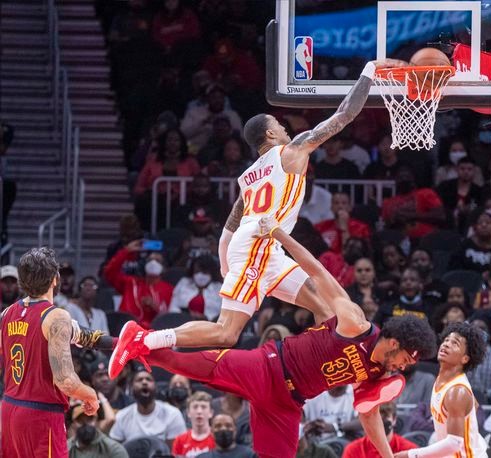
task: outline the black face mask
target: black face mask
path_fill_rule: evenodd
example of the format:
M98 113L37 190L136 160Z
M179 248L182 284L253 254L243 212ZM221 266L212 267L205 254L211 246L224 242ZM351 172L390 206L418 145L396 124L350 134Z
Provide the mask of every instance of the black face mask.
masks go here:
M215 441L217 445L219 445L222 449L226 449L228 448L233 444L234 440L234 432L230 430L219 430L221 431L216 431L214 434Z
M95 439L97 431L96 427L92 425L88 424L84 424L77 429L76 434L77 441L82 445L86 446L90 445L93 440Z
M387 420L383 420L384 430L387 437L393 430L393 426L392 422L386 419Z
M188 395L188 390L185 388L180 387L170 388L168 395L170 399L176 402L181 403L187 399Z

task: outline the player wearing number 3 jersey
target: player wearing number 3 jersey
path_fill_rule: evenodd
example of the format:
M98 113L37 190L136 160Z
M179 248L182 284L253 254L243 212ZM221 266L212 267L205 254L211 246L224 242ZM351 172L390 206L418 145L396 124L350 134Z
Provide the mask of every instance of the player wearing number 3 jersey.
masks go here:
M190 322L178 328L154 332L145 337L145 344L151 349L175 346L212 346L229 347L235 344L245 324L260 305L264 296L269 294L308 309L318 318L318 324L327 319L328 313L325 306L314 291L306 273L293 261L285 256L281 244L273 239L258 238L260 218L267 215L276 217L285 233L290 233L295 224L305 191L305 176L310 154L325 141L338 133L355 118L365 104L372 82L377 67L405 66L403 61L388 60L368 63L359 78L334 115L311 130L300 134L291 140L286 131L273 116L264 114L257 115L249 120L244 127L244 136L248 144L258 151L260 158L239 177L241 193L227 221L220 240L219 249L221 271L225 278L221 292L222 298L222 310L217 323L203 322ZM121 338L109 364L109 374L114 377L121 371L130 356L131 349L125 348L126 338Z

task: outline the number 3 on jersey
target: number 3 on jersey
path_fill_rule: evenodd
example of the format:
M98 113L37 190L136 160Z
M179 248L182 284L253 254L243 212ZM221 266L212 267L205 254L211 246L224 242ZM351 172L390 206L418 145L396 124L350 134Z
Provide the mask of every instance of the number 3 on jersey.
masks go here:
M256 214L267 213L272 206L274 193L274 189L270 182L265 182L260 188L255 191L249 187L244 193L244 209L243 216L248 216L252 214Z
M12 369L12 376L15 383L19 385L21 383L24 373L25 363L24 350L21 344L16 344L12 345L10 352L12 361L11 365Z

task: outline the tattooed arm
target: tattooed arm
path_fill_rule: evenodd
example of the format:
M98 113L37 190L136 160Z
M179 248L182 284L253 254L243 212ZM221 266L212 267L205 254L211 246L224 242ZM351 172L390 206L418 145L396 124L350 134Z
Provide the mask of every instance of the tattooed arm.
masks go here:
M295 137L285 148L282 154L282 164L286 173L304 173L307 166L308 156L318 147L330 138L337 134L359 114L366 102L373 79L373 76L376 68L390 67L399 67L407 65L405 62L392 59L388 59L381 61L373 61L368 63L357 82L353 86L334 114L328 119L318 124L314 129L302 133Z
M97 412L99 405L97 396L94 390L90 387L82 383L74 369L70 347L72 332L72 323L69 313L61 309L56 309L48 314L42 325L42 330L44 335L48 341L48 348L49 362L53 375L53 380L56 386L67 396L82 400L84 403L84 410L87 415L93 415Z
M228 271L227 254L228 246L233 234L239 226L243 214L244 204L242 197L240 195L234 204L234 205L227 219L219 241L219 248L218 248L220 264L220 268L222 276L225 277Z

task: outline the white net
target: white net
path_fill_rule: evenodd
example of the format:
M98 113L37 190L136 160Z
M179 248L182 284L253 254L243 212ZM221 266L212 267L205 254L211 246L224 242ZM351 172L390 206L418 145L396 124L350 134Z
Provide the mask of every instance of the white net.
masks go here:
M401 76L401 69L393 70L384 70L383 75L377 74L374 82L380 87L380 91L390 115L392 130L392 148L408 148L416 150L430 149L435 145L434 134L435 115L441 98L441 91L453 74L453 69L445 66L444 69L405 69Z

